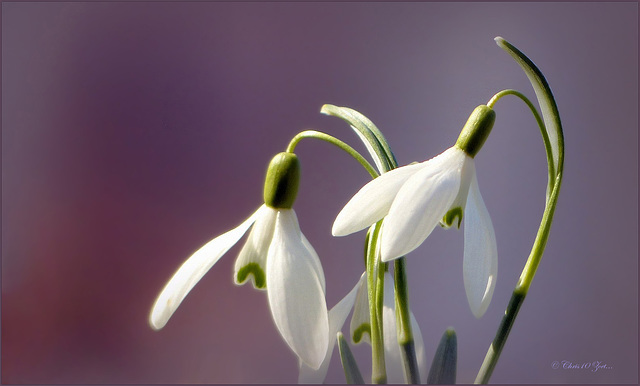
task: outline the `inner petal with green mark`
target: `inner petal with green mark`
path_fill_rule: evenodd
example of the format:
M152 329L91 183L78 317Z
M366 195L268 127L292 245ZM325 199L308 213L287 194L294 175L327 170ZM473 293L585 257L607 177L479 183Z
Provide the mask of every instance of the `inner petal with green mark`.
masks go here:
M251 262L239 269L236 276L236 280L238 284L244 284L246 281L249 275L253 275L253 283L255 288L260 289L266 289L266 276L261 266L257 263Z
M451 209L446 213L441 222L441 225L446 228L447 228L451 227L457 217L457 227L459 230L463 216L463 210L460 206L455 208Z
M371 331L371 327L369 323L363 323L353 331L353 335L352 338L354 343L358 344L362 340L363 336L365 333L369 335L369 339L370 341Z
M255 289L266 289L266 262L267 256L273 237L273 232L278 211L265 205L263 205L259 210L256 220L244 246L239 254L235 264L234 280L236 284L240 285L245 283L251 277Z

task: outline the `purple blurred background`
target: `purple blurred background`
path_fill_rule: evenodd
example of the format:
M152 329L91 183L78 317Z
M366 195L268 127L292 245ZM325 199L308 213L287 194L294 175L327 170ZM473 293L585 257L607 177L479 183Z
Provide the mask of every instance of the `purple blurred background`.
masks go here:
M491 381L497 383L637 383L638 379L638 60L638 3L151 3L4 3L2 9L2 383L296 383L297 359L279 337L270 316L265 294L231 282L237 245L197 285L162 331L152 332L146 321L156 295L184 259L208 240L239 224L262 203L262 183L267 162L299 131L312 128L336 135L364 152L364 148L343 121L318 114L324 102L354 108L371 118L384 132L401 165L430 158L452 145L472 109L503 88L515 88L534 98L532 88L517 64L492 41L500 34L530 56L544 72L555 93L564 125L566 145L565 179L545 256ZM535 121L522 103L509 96L496 104L497 121L492 134L476 161L480 188L496 229L500 262L496 291L486 315L477 321L468 308L462 280L463 231L437 229L408 259L411 303L424 337L429 363L445 327L455 326L458 336L458 382L473 382L533 243L544 205L546 170L544 150ZM327 300L330 308L350 290L361 273L363 233L335 239L329 233L335 215L369 176L343 152L318 141L304 140L297 148L303 172L296 208L303 231L320 254L327 280ZM552 362L566 360L578 364L600 361L613 368L596 371L553 369ZM368 346L352 347L365 373L370 369ZM336 353L326 381L345 382Z

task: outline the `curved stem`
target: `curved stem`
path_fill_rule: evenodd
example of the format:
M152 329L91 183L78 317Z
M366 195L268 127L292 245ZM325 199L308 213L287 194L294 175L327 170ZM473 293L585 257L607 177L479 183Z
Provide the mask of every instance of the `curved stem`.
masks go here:
M557 202L562 178L562 174L560 171L549 185L553 187L548 196L540 225L531 251L511 298L495 337L489 349L477 376L475 380L476 385L479 383L484 384L488 383L517 316L520 308L525 299L544 252ZM547 167L552 168L552 164L550 161Z
M556 173L553 160L553 155L551 143L544 122L533 103L523 94L514 89L506 89L508 90L503 90L497 93L491 98L487 104L488 107L492 108L498 100L507 95L512 95L519 98L527 105L534 116L539 127L542 135L546 153L548 165L548 194L552 190L555 182L554 178Z
M293 153L297 145L302 139L311 138L319 139L334 145L341 149L351 156L361 164L373 178L379 176L375 169L363 156L350 146L344 142L328 134L313 130L307 130L297 134L290 142L286 150L288 152Z
M505 50L519 63L532 84L540 106L543 112L544 121L541 120L536 108L525 96L515 90L505 90L495 95L489 102L492 105L504 95L515 95L524 101L532 111L541 130L547 156L549 178L544 213L531 251L511 298L495 337L488 351L474 383L488 383L520 309L525 299L543 254L549 234L556 206L563 175L564 153L564 139L559 115L556 103L548 83L540 71L531 60L516 48L501 38L495 38L498 45ZM554 130L549 133L548 129Z
M547 203L540 226L529 257L515 288L508 306L494 339L488 351L475 381L476 384L480 383L484 384L488 383L517 316L520 308L524 301L536 272L544 251L550 230L550 228L558 197L562 174L559 172L555 186Z
M419 376L410 316L408 296L408 288L406 276L406 263L404 257L396 260L394 272L394 290L396 309L397 336L403 361L406 379L413 383L419 383ZM357 111L346 107L340 107L329 104L322 106L321 113L338 117L344 120L354 129L369 151L382 173L392 170L398 166L397 161L383 134L370 119ZM370 277L374 272L367 263L367 268L369 277L370 311L371 320L377 320L381 330L383 321L381 315L383 295L382 286L384 282L383 272L378 271L380 288L376 291L375 279ZM375 368L381 364L372 343L372 358L374 365L372 369L372 377L374 384L379 378L379 368ZM373 236L372 227L367 235L366 245L369 246ZM386 269L387 264L378 264ZM372 299L378 299L379 303L374 303ZM371 256L367 253L367 259Z

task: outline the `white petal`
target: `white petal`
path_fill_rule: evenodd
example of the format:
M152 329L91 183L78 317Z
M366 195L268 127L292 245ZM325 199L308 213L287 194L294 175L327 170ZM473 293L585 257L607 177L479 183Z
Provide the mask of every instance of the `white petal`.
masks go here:
M367 284L366 280L361 283L356 296L352 318L350 324L350 334L351 340L355 345L363 341L370 344L371 325L370 324L370 316L367 287Z
M398 193L384 221L384 227L382 233L381 249L382 253L381 260L386 262L405 255L417 248L429 235L449 209L456 197L460 188L461 180L461 172L467 156L463 151L456 148L451 148L426 163L424 168L420 170L407 180Z
M338 215L333 225L332 232L333 236L342 236L350 234L365 228L369 226L382 218L387 214L396 195L405 182L426 164L412 164L395 169L381 175L370 182L360 189L345 206Z
M322 281L317 272L318 256L310 252L303 243L301 234L295 213L290 210L279 210L272 243L267 260L267 291L272 317L282 337L303 362L314 369L318 369L322 363L328 347L329 321Z
M328 340L329 342L327 351L323 361L319 369L315 370L300 361L300 370L298 383L314 383L318 384L323 382L326 376L336 341L336 334L341 330L348 315L354 304L356 298L356 294L361 285L365 280L366 275L364 273L356 285L344 298L329 311L329 333Z
M272 240L278 211L263 204L257 214L255 223L235 263L234 274L234 282L238 285L244 284L250 276L255 288L262 289L266 289L266 263L268 250Z
M426 383L428 375L427 363L424 343L420 328L414 315L413 312L410 312L411 323L414 340L414 344L420 379L421 383Z
M322 266L319 258L315 258L311 260L314 264L314 268L318 277L320 278L323 291L326 297L326 285L325 278ZM318 256L315 250L308 240L301 231L300 233L302 242L305 247L312 256Z
M167 322L191 289L203 276L246 232L253 223L260 210L259 209L250 216L250 217L237 227L215 238L203 246L187 259L170 280L158 297L152 309L149 320L150 325L153 329L158 330L164 327Z
M396 384L405 383L404 374L400 349L397 338L394 290L394 283L390 273L386 272L385 275L384 289L383 310L383 335L385 354L385 361L388 384Z
M495 286L497 274L497 247L494 229L488 212L480 194L476 175L474 173L470 188L464 220L464 253L463 268L465 289L470 307L474 315L479 318L484 314L490 303Z

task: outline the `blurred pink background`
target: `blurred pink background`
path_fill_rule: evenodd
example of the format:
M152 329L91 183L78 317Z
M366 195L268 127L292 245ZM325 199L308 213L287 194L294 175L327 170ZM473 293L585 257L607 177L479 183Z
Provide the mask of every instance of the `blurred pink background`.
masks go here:
M2 3L2 383L291 383L297 380L297 359L276 333L264 293L234 285L231 276L238 247L233 248L193 290L163 330L154 333L146 321L156 295L186 257L210 239L239 224L260 205L266 163L300 130L313 128L336 135L364 152L357 138L341 120L318 114L324 102L356 108L381 127L401 165L430 158L452 145L472 109L503 88L515 88L534 98L533 90L518 65L492 41L499 34L528 54L545 74L556 96L565 130L566 150L565 179L545 256L491 381L497 383L638 383L638 204L638 3L236 3L222 2ZM524 105L512 97L496 104L497 122L476 163L480 188L496 229L500 269L493 301L483 319L475 319L468 308L462 281L463 231L436 229L427 241L408 257L411 304L422 331L430 363L444 328L452 325L458 333L458 382L473 382L532 245L543 209L546 180L545 154L536 124ZM330 236L331 223L343 205L369 178L345 153L318 141L304 141L296 148L303 167L300 193L295 206L303 230L320 255L326 276L328 306L333 307L352 287L362 271L363 232L342 239ZM600 371L553 369L552 362L565 360L579 364L600 361L613 368ZM365 373L370 369L369 347L352 347ZM326 382L345 382L336 353Z

